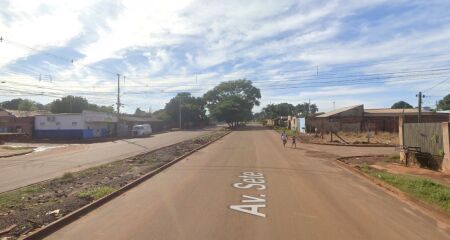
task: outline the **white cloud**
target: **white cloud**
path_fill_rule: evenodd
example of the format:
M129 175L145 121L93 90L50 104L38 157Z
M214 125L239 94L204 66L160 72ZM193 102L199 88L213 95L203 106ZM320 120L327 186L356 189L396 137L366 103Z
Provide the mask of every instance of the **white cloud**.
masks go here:
M417 91L441 79L450 71L437 76L412 76L407 82L395 81L379 85L375 88L361 85L326 88L313 88L308 92L291 89L288 95L277 96L278 92L270 87L281 85L308 83L304 79L314 74L317 65L320 69L320 74L338 76L372 74L448 66L448 58L450 34L449 20L444 11L448 4L440 2L424 3L420 1L352 0L313 1L277 0L184 1L178 0L156 1L92 1L88 0L66 1L34 1L16 0L0 3L0 34L4 39L18 42L38 50L31 51L13 44L0 43L0 77L13 72L17 75L11 81L59 89L64 93L85 92L87 97L97 98L104 103L113 102L115 97L115 76L104 72L119 72L127 77L124 91L149 91L147 97L124 95L125 101L130 101L127 110L154 101L156 109L172 95L160 92L191 90L200 94L221 81L245 77L259 81L263 90L263 103L282 100L302 101L307 98L313 98L329 107L331 98L338 98L341 103L367 102L376 106L362 96L366 94L393 94L386 90L398 89L401 84L409 83L407 91ZM66 48L74 52L80 52L82 56L73 56L71 52L62 57L77 60L69 67L58 58L53 62L49 56L38 62L30 62L24 69L37 69L50 74L57 80L52 83L39 82L28 73L8 68L11 64L20 59L26 62L26 58L33 54L58 47ZM372 8L390 4L382 14ZM399 74L388 75L386 80L400 80Z

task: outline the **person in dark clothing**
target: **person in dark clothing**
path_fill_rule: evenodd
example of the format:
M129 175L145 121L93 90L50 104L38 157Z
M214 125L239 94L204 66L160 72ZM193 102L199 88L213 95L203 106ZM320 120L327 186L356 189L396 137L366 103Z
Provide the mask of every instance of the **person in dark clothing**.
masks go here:
M297 148L296 147L296 137L294 134L292 137L292 142L291 147Z

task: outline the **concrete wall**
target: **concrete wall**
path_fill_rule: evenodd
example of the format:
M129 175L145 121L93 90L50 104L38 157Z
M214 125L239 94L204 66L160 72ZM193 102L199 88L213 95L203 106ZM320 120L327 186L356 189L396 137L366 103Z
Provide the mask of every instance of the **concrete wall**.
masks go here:
M63 114L59 115L41 115L35 117L35 130L81 130L86 128L85 122L82 114Z

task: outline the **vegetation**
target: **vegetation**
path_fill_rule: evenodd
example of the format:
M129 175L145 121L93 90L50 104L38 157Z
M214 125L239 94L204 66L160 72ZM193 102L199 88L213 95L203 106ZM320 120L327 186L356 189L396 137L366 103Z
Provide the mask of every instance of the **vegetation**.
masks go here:
M80 192L79 192L77 196L81 198L92 200L96 200L101 198L107 195L112 193L112 192L116 191L116 189L112 187L108 186L98 186L100 187L96 187L89 189L84 190Z
M292 136L297 135L297 132L294 130L288 129L285 127L281 127L277 126L273 129L280 133L285 132L288 136Z
M400 101L395 103L391 106L391 109L410 109L414 107L408 103L404 101Z
M134 115L136 116L143 117L152 117L152 114L150 110L147 112L143 110L142 110L139 108L138 107L135 111Z
M0 105L3 108L13 110L31 111L36 110L44 110L47 108L44 105L28 99L17 98L7 101L1 102Z
M437 109L442 110L450 110L450 94L449 94L447 95L443 98L443 99L439 101L437 105Z
M158 119L162 121L168 122L170 121L170 117L165 110L166 109L161 109L159 110L158 110L152 113L153 116Z
M189 125L198 126L203 124L208 121L205 108L206 103L202 98L198 97L194 97L189 93L185 92L183 93L179 93L167 103L164 110L171 122L177 125L179 124L180 111L181 109L181 123L182 127Z
M96 111L113 113L115 111L114 110L113 106L101 106L94 104L90 104L87 100L87 99L82 97L74 96L69 95L60 99L55 100L51 103L50 104L50 111L53 113L80 113L84 110L89 110Z
M259 89L253 86L251 81L245 79L225 82L221 83L213 89L204 94L203 98L207 104L211 116L220 121L224 121L230 126L236 126L243 122L250 120L253 118L252 110L255 105L259 107L261 94Z
M9 208L13 206L22 206L26 203L23 200L27 198L31 195L35 193L38 193L43 191L43 189L37 186L26 186L28 187L24 187L17 190L6 192L0 194L0 209L5 209Z
M268 118L274 118L282 116L297 116L304 117L317 113L319 109L318 108L316 104L310 104L306 102L305 103L299 104L295 106L289 103L272 104L268 104L260 113L254 115L256 120L260 120Z
M450 214L450 187L442 185L426 179L418 177L405 175L395 174L377 170L371 168L367 166L362 166L361 169L366 173L385 182L414 197L438 207Z

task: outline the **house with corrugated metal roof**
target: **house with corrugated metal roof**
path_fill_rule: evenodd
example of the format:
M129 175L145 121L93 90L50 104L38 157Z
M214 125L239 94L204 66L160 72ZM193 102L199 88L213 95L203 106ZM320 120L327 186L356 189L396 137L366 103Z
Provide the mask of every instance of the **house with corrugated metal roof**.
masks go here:
M376 109L365 109L363 105L356 105L338 109L312 117L307 118L308 129L313 129L317 128L320 131L328 132L347 131L353 132L370 131L377 132L381 131L388 132L398 132L399 117L403 117L405 123L409 123L418 122L419 109L388 109L384 108ZM421 122L446 122L450 120L450 113L440 113L427 110L421 110Z
M31 138L33 132L34 126L34 116L42 114L48 113L48 111L42 110L34 111L30 111L12 110L8 109L0 108L0 133L14 133L23 134L28 137Z

